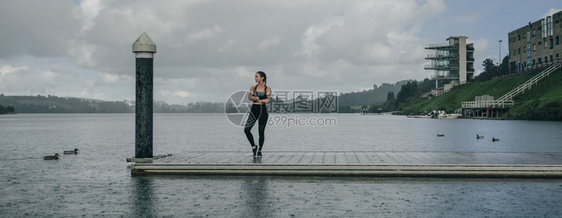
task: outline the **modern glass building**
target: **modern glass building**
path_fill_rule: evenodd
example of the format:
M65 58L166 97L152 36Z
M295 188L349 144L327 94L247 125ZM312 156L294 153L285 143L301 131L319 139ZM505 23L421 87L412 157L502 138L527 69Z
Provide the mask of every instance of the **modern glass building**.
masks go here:
M438 44L431 44L424 49L435 50L434 54L428 55L425 59L430 61L430 64L424 66L426 70L434 70L434 74L431 79L435 81L435 88L432 92L432 95L436 96L446 92L456 85L466 83L474 78L474 47L472 43L468 44L466 42L469 37L463 36L452 36L447 39L448 43Z

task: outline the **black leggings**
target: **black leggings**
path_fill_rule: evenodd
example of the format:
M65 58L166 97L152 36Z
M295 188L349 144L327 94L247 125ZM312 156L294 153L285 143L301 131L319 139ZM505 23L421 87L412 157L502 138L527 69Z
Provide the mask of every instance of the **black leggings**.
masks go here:
M266 105L264 104L261 105L253 104L251 108L250 112L248 116L247 122L245 126L244 131L252 147L255 146L254 138L251 132L251 130L257 120L259 124L258 130L259 136L259 150L261 150L263 146L265 137L264 134L268 119L268 114Z

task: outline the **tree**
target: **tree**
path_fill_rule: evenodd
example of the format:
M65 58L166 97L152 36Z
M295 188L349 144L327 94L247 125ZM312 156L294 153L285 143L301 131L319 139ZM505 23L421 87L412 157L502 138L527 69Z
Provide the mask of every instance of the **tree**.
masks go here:
M435 87L435 82L427 78L426 77L423 81L419 82L419 85L418 85L421 90L422 93L429 92Z
M482 66L484 67L484 71L487 72L492 73L497 72L497 67L494 63L493 60L489 59L485 59L487 60L484 60Z
M499 66L495 64L493 60L489 59L484 60L482 65L484 68L484 72L480 73L479 75L475 77L475 81L480 81L478 82L486 81L498 76L505 75L509 74L508 68L509 60L509 56L505 56L502 60L502 62Z
M498 68L491 59L487 59L485 60L484 60L482 65L484 68L484 72L481 73L477 76L476 76L475 80L480 82L489 80L491 79L498 74Z
M395 99L395 94L393 93L395 92L389 91L387 95L387 101Z
M417 81L410 81L405 84L402 85L401 88L396 97L399 103L407 103L408 100L415 97L418 97L420 93L420 91L417 84Z

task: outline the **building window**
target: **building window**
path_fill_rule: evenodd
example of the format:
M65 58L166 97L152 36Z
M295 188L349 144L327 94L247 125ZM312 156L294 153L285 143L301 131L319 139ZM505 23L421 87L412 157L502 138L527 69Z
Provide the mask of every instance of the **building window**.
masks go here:
M542 62L542 58L538 58L538 64L541 64Z
M556 39L556 45L559 45L559 36L557 36Z

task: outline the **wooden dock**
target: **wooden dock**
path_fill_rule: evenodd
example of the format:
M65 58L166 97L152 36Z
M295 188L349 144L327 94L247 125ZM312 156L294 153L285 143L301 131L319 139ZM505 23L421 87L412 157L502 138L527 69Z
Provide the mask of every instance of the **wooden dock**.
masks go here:
M263 158L253 158L251 152L197 152L178 154L154 160L150 163L137 163L131 164L131 174L171 174L194 175L275 175L298 176L397 176L420 177L515 177L538 178L562 178L562 152L407 152L385 151L310 151L304 152L270 151L265 153Z

